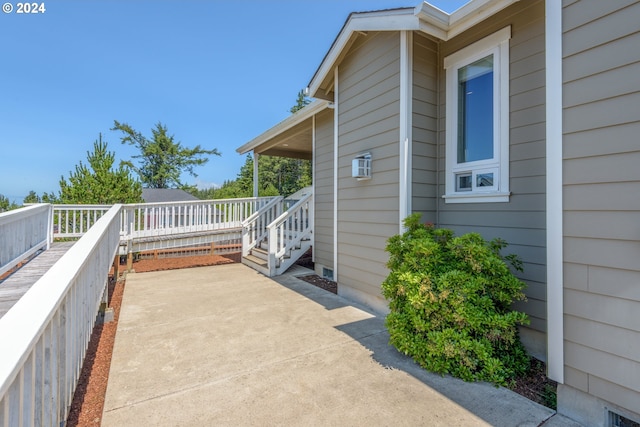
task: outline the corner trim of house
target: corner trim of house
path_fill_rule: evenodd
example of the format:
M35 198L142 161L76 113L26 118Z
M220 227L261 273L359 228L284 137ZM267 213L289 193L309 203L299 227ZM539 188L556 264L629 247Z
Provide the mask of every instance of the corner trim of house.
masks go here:
M315 234L316 214L317 210L315 206L315 203L317 199L315 196L316 184L316 160L315 162L316 154L316 117L315 113L312 117L312 158L311 162L312 174L312 189L314 196L312 201L313 207L312 227L312 231L311 237L312 247L315 248ZM315 257L316 251L312 249L312 262L315 262Z
M411 190L411 167L412 169L411 158L412 153L411 146L411 142L412 138L411 131L412 122L411 118L412 112L412 55L413 33L408 31L400 31L400 92L399 133L399 233L404 233L404 220L411 212L412 206L411 201L412 197Z
M334 192L333 197L333 280L338 282L338 161L339 131L339 75L337 65L334 70L334 136L333 159L334 164L333 179L333 188Z
M564 383L563 272L563 169L562 150L563 146L562 93L562 3L555 0L546 0L545 36L546 85L546 206L547 233L546 237L547 267L547 365L548 377L560 383Z

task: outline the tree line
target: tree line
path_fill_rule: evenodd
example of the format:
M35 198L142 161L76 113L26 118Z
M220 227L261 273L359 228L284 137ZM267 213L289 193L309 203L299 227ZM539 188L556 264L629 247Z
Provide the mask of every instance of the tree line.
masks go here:
M151 137L146 137L128 124L115 121L112 130L121 132L121 143L135 147L138 153L129 160L123 161L116 167L115 162L115 152L109 150L100 133L93 145L93 150L86 153L86 163L80 161L66 179L63 175L59 182L59 191L39 195L33 190L24 198L23 203L95 204L136 203L142 202L142 188L181 188L201 199L214 199L248 197L253 196L253 157L248 155L236 178L225 182L218 188L198 189L180 180L184 173L196 177L195 169L208 163L211 156L221 156L217 148L207 149L199 145L189 148L169 134L167 126L159 122L151 131ZM287 196L302 188L311 185L312 179L311 161L259 155L259 196L282 195ZM0 212L21 207L0 193ZM289 111L295 113L310 102L301 90L295 104Z

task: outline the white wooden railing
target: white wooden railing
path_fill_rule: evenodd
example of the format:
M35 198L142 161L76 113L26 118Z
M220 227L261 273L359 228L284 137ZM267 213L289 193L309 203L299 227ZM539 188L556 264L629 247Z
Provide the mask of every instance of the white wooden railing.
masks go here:
M121 205L114 205L61 257L0 320L0 426L62 426L66 419L101 301L105 295L108 273L119 245Z
M95 224L99 218L107 212L111 207L111 205L99 205L57 204L52 208L54 209L53 222L53 234L54 238L73 238L80 237L86 233L89 228Z
M231 228L241 228L244 220L248 217L274 199L274 197L261 197L257 198L244 198L198 201L130 204L123 205L120 221L120 232L123 241L145 237L159 237L179 234L205 232ZM73 205L55 204L53 208L53 238L76 238L81 236L105 213L110 209L110 205Z
M124 238L128 240L146 237L165 236L176 234L195 233L242 227L243 221L272 200L274 197L262 197L258 198L246 198L200 201L132 204L125 205L123 211L123 227L122 231Z
M247 256L251 250L258 245L263 240L268 237L268 231L267 226L282 214L283 206L283 198L280 196L273 199L246 219L242 224L242 246L243 256Z
M268 231L269 251L268 265L271 277L275 274L277 261L290 251L304 239L310 237L313 229L313 193L309 193L302 198L267 226Z
M51 205L45 204L38 204L3 213L0 213L0 275L12 269L18 264L41 249L47 248L50 242L50 231Z

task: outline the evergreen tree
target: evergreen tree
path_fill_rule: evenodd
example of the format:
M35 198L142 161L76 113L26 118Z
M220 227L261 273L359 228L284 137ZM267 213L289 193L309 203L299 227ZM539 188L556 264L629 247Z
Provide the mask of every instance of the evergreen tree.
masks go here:
M258 190L259 196L273 196L277 195L288 196L305 187L312 185L312 166L311 161L299 159L260 155L258 171ZM253 196L253 169L254 159L249 153L235 180L225 181L221 187L212 191L216 199L229 198L249 197ZM290 113L295 113L311 102L301 89L297 94L296 104L290 109Z
M147 138L127 124L115 121L112 130L120 130L124 135L121 139L122 143L132 145L138 149L140 154L131 156L139 161L137 166L131 161L126 161L122 163L137 173L144 186L150 188L178 188L189 189L189 187L181 181L181 174L185 172L195 177L194 167L206 164L209 160L208 156L221 154L215 149L207 150L198 145L192 148L184 147L181 142L176 142L173 135L168 135L166 126L159 122L152 131L152 139Z
M19 208L20 206L16 204L17 203L11 201L5 196L1 194L0 195L0 213L11 210Z
M101 133L98 140L94 142L94 152L87 152L88 167L81 161L75 168L75 172L70 172L68 181L61 177L60 182L60 191L59 202L66 204L97 204L136 203L142 201L142 188L140 182L134 179L122 164L117 169L113 169L115 154L107 150L107 142L103 142Z
M59 199L55 194L54 192L48 193L45 192L41 197L41 202L44 203L48 203L53 204L60 203Z
M303 108L311 102L311 100L305 95L305 91L301 89L298 93L296 103L290 110L291 113L294 113L298 111Z
M32 190L28 193L28 195L23 199L23 204L30 204L41 203L42 200L40 196L38 196L36 192Z

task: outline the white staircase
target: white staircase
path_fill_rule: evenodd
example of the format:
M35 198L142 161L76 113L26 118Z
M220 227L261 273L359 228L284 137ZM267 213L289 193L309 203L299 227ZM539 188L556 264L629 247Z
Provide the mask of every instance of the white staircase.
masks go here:
M267 276L272 277L283 273L311 248L313 233L313 191L308 191L297 200L285 199L279 197L273 200L243 222L243 250L242 262Z

